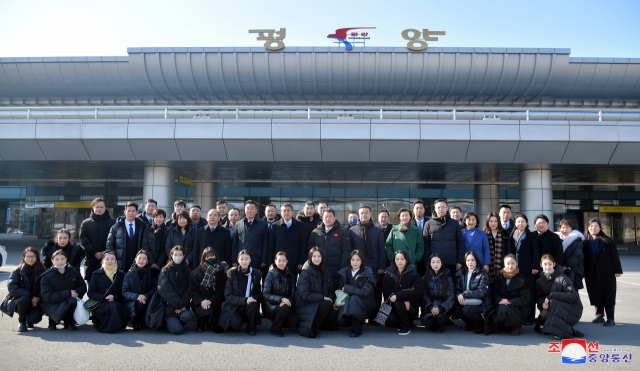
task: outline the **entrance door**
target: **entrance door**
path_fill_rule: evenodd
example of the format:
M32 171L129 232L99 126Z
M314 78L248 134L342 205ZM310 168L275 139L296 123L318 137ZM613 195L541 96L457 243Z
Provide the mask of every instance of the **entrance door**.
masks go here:
M640 231L638 228L638 223L640 223L640 214L626 214L626 213L622 215L623 243L628 244L638 244L638 235Z
M64 228L70 231L73 239L77 241L79 237L80 226L83 220L89 217L92 209L41 209L41 238L52 238L59 230Z
M41 209L40 216L39 221L40 219L40 224L38 229L39 233L38 238L43 239L52 239L52 227L51 229L52 221L52 209Z

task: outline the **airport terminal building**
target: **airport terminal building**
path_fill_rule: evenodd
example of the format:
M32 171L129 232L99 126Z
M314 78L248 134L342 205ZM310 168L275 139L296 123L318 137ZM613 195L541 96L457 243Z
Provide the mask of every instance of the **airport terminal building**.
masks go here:
M396 224L394 212L419 198L428 204L441 197L467 211L475 210L481 218L504 202L531 217L542 212L557 222L565 217L581 230L589 216L602 217L604 231L618 243L636 243L640 238L640 58L572 58L569 49L472 48L430 48L416 52L403 47L361 47L348 51L340 47L287 47L276 52L261 48L130 48L126 57L0 58L0 232L46 237L63 225L77 233L82 220L88 215L92 198L103 197L114 215L121 215L125 202L153 198L169 213L176 198L199 204L207 211L220 198L237 207L250 198L263 205L291 202L298 211L306 200L325 200L337 211L340 222L346 220L345 213L365 203L376 210L389 209Z

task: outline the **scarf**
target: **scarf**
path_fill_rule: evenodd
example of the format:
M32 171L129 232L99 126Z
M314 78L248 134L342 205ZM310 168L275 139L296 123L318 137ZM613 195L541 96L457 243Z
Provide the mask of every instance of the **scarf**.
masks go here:
M506 268L500 271L501 274L508 280L512 279L515 276L519 273L519 268L517 268L510 272L506 271Z
M245 291L245 297L250 297L251 295L252 277L251 272L252 274L252 269L250 266L245 272L239 265L237 269L238 281L239 289Z
M215 292L216 279L214 275L221 271L228 269L228 264L224 261L221 262L217 262L210 266L206 261L203 265L205 272L201 285L206 288L213 288Z
M410 223L405 223L407 224L401 224L400 228L399 229L400 232L405 233L409 230L410 226Z
M369 246L367 233L368 231L373 225L372 221L369 221L369 223L362 225L362 224L359 226L361 231L362 236L366 250L365 254L367 259L373 259L373 250L374 249Z
M114 268L109 268L108 266L104 265L103 264L103 268L106 274L111 281L112 282L114 282L115 276L116 273L118 269L117 264L112 267Z
M516 254L516 260L519 261L519 252L522 241L527 237L527 233L526 229L522 232L516 229L513 233L513 238L515 241L514 246L515 244Z
M489 274L490 282L493 283L495 282L495 278L499 275L502 268L502 258L503 254L502 247L503 237L501 232L498 228L495 238L494 238L491 230L489 229L485 232L489 241L490 249L490 270Z

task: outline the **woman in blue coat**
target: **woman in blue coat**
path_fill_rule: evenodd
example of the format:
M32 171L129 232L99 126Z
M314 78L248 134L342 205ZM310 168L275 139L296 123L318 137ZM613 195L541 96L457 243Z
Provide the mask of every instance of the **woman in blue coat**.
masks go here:
M134 331L139 331L144 325L144 319L148 303L151 298L157 289L158 271L152 268L149 262L149 253L145 250L140 250L136 255L134 262L130 269L125 275L122 289L125 302L124 304L129 314L131 323Z
M472 212L465 213L464 219L465 227L461 229L465 242L465 252L474 251L480 259L480 266L481 264L487 273L489 271L491 260L489 241L485 232L477 227L478 223L478 218L476 214Z
M102 267L93 273L89 284L88 297L100 302L99 306L92 311L93 325L97 331L105 333L114 333L126 327L128 316L127 311L123 303L124 299L122 292L124 277L124 272L118 269L117 260L115 251L106 251L103 256Z

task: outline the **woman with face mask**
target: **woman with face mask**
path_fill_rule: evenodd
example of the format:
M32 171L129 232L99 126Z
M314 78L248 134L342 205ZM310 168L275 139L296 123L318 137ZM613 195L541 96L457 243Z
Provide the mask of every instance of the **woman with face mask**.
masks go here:
M124 298L124 304L129 314L130 321L134 331L140 331L145 324L144 320L147 306L149 301L157 289L158 275L158 271L150 267L149 260L149 253L145 250L140 250L136 255L134 263L130 269L125 275L122 290Z
M466 331L474 331L477 335L482 333L489 334L490 332L484 319L491 308L491 299L489 289L489 279L488 274L480 264L480 260L477 254L472 251L468 251L464 256L464 266L455 274L456 290L456 303L452 311L454 318L462 319L466 325Z
M71 237L71 232L64 228L59 230L54 238L46 243L42 248L40 253L43 257L43 262L46 268L51 268L52 264L51 259L54 252L58 250L63 250L68 257L68 263L76 269L80 270L81 265L86 256L85 251L81 246L75 243Z
M448 269L443 266L442 258L436 254L432 254L429 260L429 267L422 279L423 288L421 321L427 330L431 330L436 333L440 333L444 332L446 321L455 301L454 282Z
M219 324L222 330L226 331L230 329L236 331L240 330L243 324L247 322L246 331L251 337L256 335L257 327L260 323L259 306L262 296L260 281L261 277L261 270L251 268L251 256L249 250L244 249L239 252L237 258L238 265L228 270L225 288L225 295L226 303L220 317Z
M193 319L193 314L189 308L189 287L191 272L186 263L185 258L185 251L182 246L178 245L172 248L169 254L169 260L166 265L162 269L158 281L158 286L157 291L162 300L167 303L164 315L165 326L169 332L175 335L181 335L184 331L184 327Z
M504 267L497 278L493 298L493 302L495 306L492 314L489 318L492 326L492 331L497 333L500 327L508 327L512 336L516 336L520 334L521 328L525 321L530 310L529 306L530 298L530 285L528 277L531 275L520 271L516 257L510 253L504 260Z
M19 323L18 332L26 332L27 328L31 328L42 320L43 313L40 304L41 300L39 286L39 277L46 269L44 265L39 260L38 250L32 247L27 247L22 254L22 261L9 277L7 288L10 296L17 300L16 308Z
M338 289L350 295L345 301L345 305L338 309L338 323L343 326L347 326L351 325L352 329L349 337L358 337L362 335L362 328L365 320L373 315L376 306L373 295L376 282L373 272L370 268L365 266L365 260L364 253L359 250L353 250L350 255L350 266L342 269L338 272L340 279L340 283Z
M540 313L534 330L539 333L550 334L557 339L564 339L584 336L584 334L574 329L574 327L579 321L582 315L583 307L578 293L573 286L572 282L564 273L562 266L556 265L553 256L546 254L541 257L540 263L542 270L540 277L536 282L537 294L537 302Z
M221 312L221 306L224 301L224 291L227 279L225 271L229 268L227 263L218 259L216 252L211 246L204 249L201 257L199 266L192 271L190 280L189 293L192 309L197 318L197 332L202 333L207 327L216 332L221 332L218 325Z
M82 298L87 291L86 284L78 270L67 264L67 258L65 252L58 250L52 254L52 267L43 273L40 278L40 291L42 299L41 304L43 311L49 318L49 330L57 330L56 325L64 320L64 327L68 330L76 330L73 314L78 303L77 298Z
M99 306L92 311L93 325L97 331L105 333L114 333L121 329L125 329L128 318L128 313L123 303L124 299L122 292L124 277L124 272L118 269L117 260L115 251L107 251L103 253L102 267L93 273L90 281L88 293L89 298L100 302Z
M283 327L297 327L299 322L297 316L293 312L293 308L296 285L295 275L288 269L288 257L287 253L283 251L279 251L275 256L274 261L270 268L265 280L263 292L263 310L265 317L272 321L271 334L278 337L284 337L282 330Z

